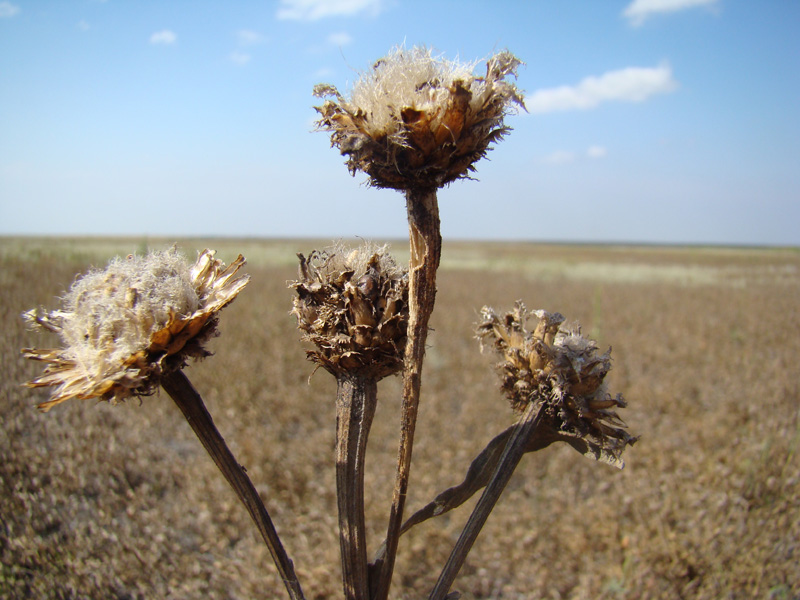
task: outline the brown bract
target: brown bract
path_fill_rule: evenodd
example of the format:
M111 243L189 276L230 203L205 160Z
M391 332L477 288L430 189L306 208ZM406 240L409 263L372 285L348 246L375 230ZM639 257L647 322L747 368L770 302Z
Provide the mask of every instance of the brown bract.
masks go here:
M297 291L292 312L297 318L298 326L304 333L303 339L314 343L316 349L306 352L309 358L336 376L347 374L365 374L379 379L402 370L408 315L408 278L405 270L398 266L384 247L366 244L354 250L340 246L324 251L312 251L308 258L300 254L299 280L289 286Z
M43 374L25 385L29 387L54 387L50 401L37 405L43 412L70 398L120 401L128 397L151 394L158 385L161 375L184 366L188 357L199 358L210 355L203 344L217 333L217 313L234 299L249 280L249 275L233 278L246 261L241 255L227 267L214 256L214 250L204 250L192 267L173 249L165 252L154 252L145 257L133 256L112 261L105 270L89 273L78 279L64 299L64 310L46 311L33 309L22 315L32 326L57 333L62 339L63 347L55 349L22 349L24 357L48 364Z
M330 132L332 144L348 157L347 165L353 175L358 169L368 174L370 184L376 187L404 190L415 189L436 189L457 179L468 177L474 170L474 163L485 155L490 144L502 138L510 129L504 125L504 116L510 112L513 103L524 108L522 95L516 87L504 79L510 74L515 76L520 61L508 51L501 52L487 60L485 77L472 75L473 65L433 57L427 48L402 49L398 47L389 56L376 62L371 71L364 73L353 87L351 97L346 100L333 85L315 85L314 96L329 99L316 109L322 117L316 122L319 129Z
M515 410L520 413L532 402L545 404L548 424L559 437L567 436L586 443L588 447L565 440L584 453L616 466L622 466L621 454L625 447L638 439L627 433L615 409L627 406L621 394L611 396L603 380L611 367L610 351L600 354L594 341L582 336L579 327L563 328L564 318L561 314L540 310L528 312L522 302L517 302L514 309L500 316L487 306L482 309L482 320L478 326L477 333L482 345L488 344L504 358L497 366L501 379L501 388ZM533 315L538 321L532 333L526 327L526 322Z

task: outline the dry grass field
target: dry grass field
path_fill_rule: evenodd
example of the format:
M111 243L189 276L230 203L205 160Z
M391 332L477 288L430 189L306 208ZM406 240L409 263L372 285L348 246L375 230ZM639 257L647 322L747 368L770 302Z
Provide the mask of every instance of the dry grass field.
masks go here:
M627 451L624 471L594 463L562 443L524 458L454 585L464 599L800 598L800 254L797 250L621 247L445 243L423 380L423 390L407 509L411 512L460 479L475 454L514 417L499 392L491 354L481 355L472 330L484 303L505 311L517 300L577 319L602 347L613 346L610 386L629 400L623 416L640 441ZM76 274L113 256L168 245L156 240L0 239L0 597L63 599L238 599L286 597L253 524L165 393L116 406L72 400L42 415L34 407L47 393L19 386L41 371L20 357L20 347L55 345L56 339L26 331L19 313L35 306L54 308ZM296 278L295 255L320 245L301 241L184 240L179 243L189 257L208 245L227 263L242 251L253 281L221 316L221 336L211 343L215 356L186 368L221 431L261 493L295 563L307 598L340 598L333 455L335 379L305 360L285 281ZM431 587L475 501L416 528L401 539L392 598L422 599ZM396 377L379 384L379 404L368 453L367 514L372 549L383 539L394 477L400 382ZM396 243L397 256L407 257L406 243Z

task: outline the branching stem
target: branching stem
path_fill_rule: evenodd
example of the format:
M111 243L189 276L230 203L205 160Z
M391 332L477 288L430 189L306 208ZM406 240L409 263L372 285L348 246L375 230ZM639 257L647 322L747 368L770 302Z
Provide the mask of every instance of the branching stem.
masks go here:
M161 385L180 409L204 447L250 514L267 546L292 600L303 600L304 596L294 570L293 564L284 549L269 515L258 493L243 468L236 460L215 425L200 396L186 376L180 369L162 377Z
M449 557L428 600L442 600L446 598L449 590L481 530L526 450L531 433L535 430L542 417L544 404L531 402L516 425L497 466L481 497L474 508Z

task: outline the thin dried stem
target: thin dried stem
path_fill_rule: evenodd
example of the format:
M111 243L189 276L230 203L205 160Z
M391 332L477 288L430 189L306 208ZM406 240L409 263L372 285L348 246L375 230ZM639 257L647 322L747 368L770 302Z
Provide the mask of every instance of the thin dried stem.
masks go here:
M373 599L378 600L387 600L395 561L408 485L421 382L421 376L429 319L434 307L436 288L436 276L441 254L441 237L437 196L435 189L406 191L410 244L409 283L409 316L406 347L404 361L404 379L400 441L396 479L386 539L386 554L382 565L376 564L375 569L380 568L380 575Z
M337 378L337 429L336 448L337 494L339 514L340 540L343 583L345 598L349 600L369 600L368 568L364 506L364 470L367 441L377 402L377 381L375 377L354 375L342 375Z
M284 549L269 515L258 493L243 468L236 460L215 425L200 396L181 369L162 376L161 385L180 409L204 447L248 511L256 525L270 552L292 600L303 600L304 596L294 570L293 564Z
M442 600L446 598L449 590L481 530L526 450L531 433L536 428L544 413L544 403L535 403L531 402L515 427L491 479L473 510L467 523L462 531L434 588L429 596L429 600Z

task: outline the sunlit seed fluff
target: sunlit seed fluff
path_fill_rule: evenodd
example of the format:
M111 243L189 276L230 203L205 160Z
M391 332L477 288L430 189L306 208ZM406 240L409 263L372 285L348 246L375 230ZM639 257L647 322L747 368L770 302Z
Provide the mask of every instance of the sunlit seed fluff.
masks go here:
M498 53L487 60L485 76L474 76L475 63L462 63L434 57L429 49L416 47L411 49L396 48L386 57L377 61L371 70L362 74L353 87L350 97L345 99L333 85L322 84L315 87L314 95L327 99L317 110L321 116L317 123L318 128L330 132L332 144L348 157L347 165L353 175L358 170L365 171L372 186L405 190L438 188L457 179L468 177L476 161L485 156L490 144L502 138L509 130L503 121L515 104L524 108L522 95L516 87L504 79L509 75L515 76L521 62L508 51Z
M307 352L309 358L336 376L348 374L362 374L378 378L395 373L402 369L408 317L408 278L405 270L388 254L388 248L366 243L353 249L340 244L323 251L312 251L308 258L300 254L299 279L289 285L297 292L292 312L297 318L298 327L303 331L303 339L312 342L316 348Z
M133 395L145 395L153 392L162 373L182 367L187 357L199 358L209 354L202 343L216 333L216 315L221 308L233 300L248 281L248 276L232 278L245 261L241 255L228 267L214 257L214 251L204 250L192 266L174 248L147 255L113 259L105 269L92 271L79 278L64 297L62 310L48 311L34 309L22 315L30 324L57 333L64 345L57 349L24 349L23 354L28 358L49 363L42 375L28 383L30 387L54 387L51 400L38 406L44 410L73 397L106 400L122 400Z
M501 316L489 307L482 308L482 319L477 328L477 333L482 345L490 345L503 359L497 366L501 379L501 388L515 410L521 413L531 402L544 404L546 418L555 433L585 442L587 446L571 444L597 459L618 466L622 465L621 454L625 447L638 439L627 433L615 409L627 406L621 394L611 396L603 379L611 368L610 351L599 353L596 343L582 335L578 326L564 327L564 319L562 315L541 310L529 312L521 302L517 302L515 308ZM532 316L538 320L532 332L526 327L526 323Z

